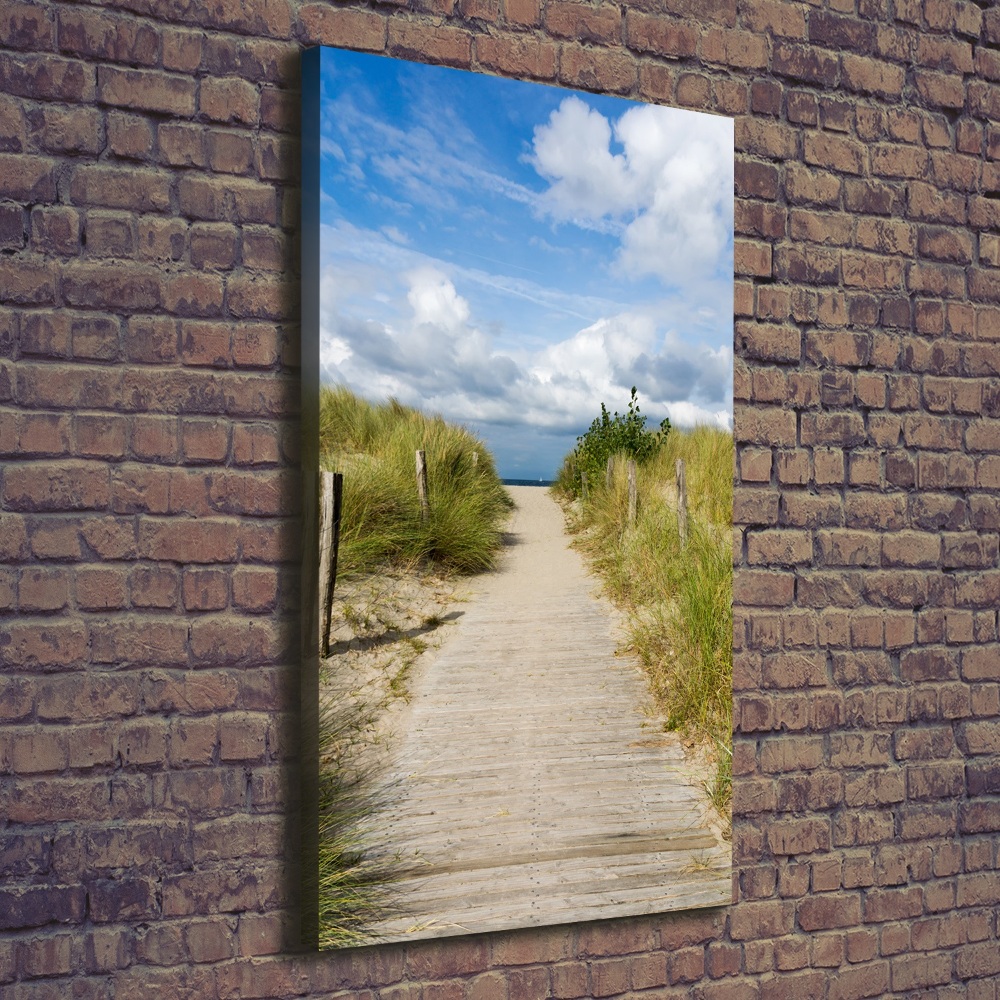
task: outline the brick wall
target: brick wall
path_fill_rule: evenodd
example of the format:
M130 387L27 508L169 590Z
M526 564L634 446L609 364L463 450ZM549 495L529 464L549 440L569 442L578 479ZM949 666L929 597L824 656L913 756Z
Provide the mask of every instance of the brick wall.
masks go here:
M1000 643L1000 11L985 0L641 0L625 6L548 0L412 0L400 3L161 0L0 3L0 981L4 998L196 998L354 996L387 1000L505 1000L650 995L740 1000L891 995L996 1000L1000 963ZM290 748L295 729L298 339L296 282L298 51L320 41L729 114L736 118L736 697L734 861L738 901L729 909L318 956L290 955L294 827Z

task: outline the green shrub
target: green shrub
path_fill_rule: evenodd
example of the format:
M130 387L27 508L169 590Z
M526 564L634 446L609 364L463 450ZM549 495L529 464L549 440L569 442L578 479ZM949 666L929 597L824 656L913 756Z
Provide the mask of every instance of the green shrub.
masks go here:
M601 403L601 415L594 420L586 433L578 437L576 449L564 460L556 483L577 497L582 493L582 476L586 473L588 485L594 486L604 475L609 457L622 455L641 463L655 455L663 445L670 430L669 418L662 419L658 432L645 430L646 416L641 414L637 399L637 389L633 385L627 413L610 416L604 403Z

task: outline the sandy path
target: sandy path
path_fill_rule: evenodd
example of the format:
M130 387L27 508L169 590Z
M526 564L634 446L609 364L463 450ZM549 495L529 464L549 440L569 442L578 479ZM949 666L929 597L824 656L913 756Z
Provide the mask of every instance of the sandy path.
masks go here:
M594 594L597 585L564 534L562 513L544 488L509 487L518 505L510 527L510 542L499 569L472 582L473 594L437 650L423 656L410 681L410 705L396 717L390 804L377 818L378 852L397 852L413 873L392 888L400 912L373 928L381 939L457 934L730 903L729 847L703 822L703 796L693 786L680 744L641 711L648 701L644 678L633 664L615 657L615 609Z

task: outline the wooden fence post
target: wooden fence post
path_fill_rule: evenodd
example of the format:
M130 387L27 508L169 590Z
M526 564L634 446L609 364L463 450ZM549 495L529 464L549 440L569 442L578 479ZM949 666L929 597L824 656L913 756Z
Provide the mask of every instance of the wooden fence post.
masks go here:
M428 484L427 479L427 473L425 453L423 450L416 450L416 469L417 487L421 510L421 520L426 521L429 517Z
M609 455L607 460L605 481L606 489L610 489L613 477L614 463L614 455Z
M319 589L322 610L320 643L323 657L329 656L332 609L337 569L343 486L343 474L323 471L320 478Z
M681 547L685 547L687 542L688 526L687 495L686 485L685 464L683 459L677 459L675 467L676 475L678 528Z
M584 501L588 498L588 489L587 474L586 470L581 470L581 496Z
M329 584L327 599L327 628L326 641L327 651L329 648L329 635L332 622L332 609L334 592L337 575L343 492L343 473L334 473L333 480L333 535L331 547Z
M472 451L472 466L474 470L478 468L478 451Z
M628 525L634 524L636 516L637 498L637 482L636 463L634 459L629 459L627 467L628 481Z
M319 608L319 642L320 654L324 657L328 655L328 639L330 627L328 603L333 525L333 472L320 470L319 477L318 517L319 521L318 548L319 568L317 593Z

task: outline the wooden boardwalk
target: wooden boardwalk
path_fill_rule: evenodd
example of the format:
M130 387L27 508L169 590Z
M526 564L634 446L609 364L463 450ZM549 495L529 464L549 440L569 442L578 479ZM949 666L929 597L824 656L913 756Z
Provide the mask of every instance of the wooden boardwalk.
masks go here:
M429 654L412 680L410 704L397 721L392 764L386 777L388 806L375 817L376 853L399 854L409 873L391 890L395 913L371 928L379 941L454 935L731 903L730 848L704 823L700 794L693 788L680 743L641 712L648 699L644 678L633 664L615 657L614 611L594 594L596 583L565 539L561 512L543 488L511 487L518 505L511 527L511 543L499 570L475 581L475 594L437 653Z

